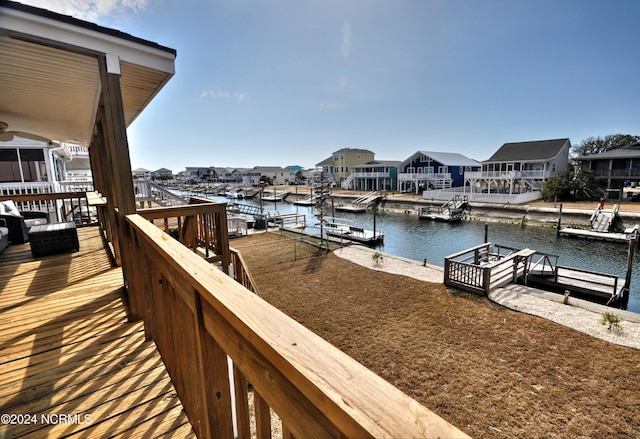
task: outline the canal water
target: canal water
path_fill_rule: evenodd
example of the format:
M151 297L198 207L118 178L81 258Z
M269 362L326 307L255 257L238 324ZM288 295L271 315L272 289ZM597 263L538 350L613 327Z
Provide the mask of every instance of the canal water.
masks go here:
M384 243L376 247L379 251L423 262L426 257L428 263L443 266L445 257L484 242L485 227L488 223L488 240L493 243L516 248L528 248L538 251L559 256L560 265L617 275L623 283L626 273L628 245L562 237L557 237L555 228L532 225L524 226L512 224L477 221L465 221L455 224L422 220L415 215L385 211L376 214L376 230L384 232ZM283 202L262 202L265 212L284 214L295 213L306 215L308 226L317 222L314 216L316 210L312 207L298 206ZM630 298L626 308L640 314L640 247L634 259ZM373 212L362 213L335 212L336 217L353 222L354 226L373 230ZM260 205L256 200L240 200L243 204ZM217 197L209 197L221 201L229 201L228 199Z

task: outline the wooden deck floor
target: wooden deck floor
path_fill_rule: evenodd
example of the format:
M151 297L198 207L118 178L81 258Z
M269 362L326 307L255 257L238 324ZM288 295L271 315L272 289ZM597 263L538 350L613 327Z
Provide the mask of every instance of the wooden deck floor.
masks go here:
M0 416L0 438L27 437L127 437L195 437L154 343L145 341L142 323L128 323L121 270L112 266L96 227L79 228L80 252L32 259L29 244L8 247L0 256Z

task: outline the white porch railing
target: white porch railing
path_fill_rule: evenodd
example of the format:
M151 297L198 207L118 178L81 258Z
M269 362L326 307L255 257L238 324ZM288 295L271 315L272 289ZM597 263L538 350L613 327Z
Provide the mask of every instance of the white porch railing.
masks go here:
M390 173L388 172L356 172L352 174L355 178L388 178L390 177Z
M468 201L473 202L521 204L533 201L542 198L540 191L534 191L518 194L488 193L475 193L463 192L463 190L430 190L423 192L423 198L431 200L449 200L454 196L463 193L468 196Z
M398 173L398 180L401 181L430 180L451 180L451 173Z

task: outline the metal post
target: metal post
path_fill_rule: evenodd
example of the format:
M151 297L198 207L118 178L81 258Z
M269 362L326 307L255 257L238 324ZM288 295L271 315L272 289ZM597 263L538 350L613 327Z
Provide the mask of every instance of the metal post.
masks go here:
M633 234L629 240L628 250L627 267L624 288L623 286L622 293L622 307L626 309L629 297L631 282L633 262L636 244L637 238L637 229Z
M556 236L559 236L560 234L562 219L562 215L563 205L562 203L560 204L559 213L558 223L557 227Z
M484 229L484 243L488 243L488 223L486 223Z

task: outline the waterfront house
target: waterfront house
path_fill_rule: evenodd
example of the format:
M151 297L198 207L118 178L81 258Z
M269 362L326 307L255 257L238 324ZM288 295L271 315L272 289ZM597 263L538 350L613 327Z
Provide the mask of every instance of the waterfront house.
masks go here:
M169 179L173 178L173 175L172 170L165 168L161 168L154 171L152 173L153 178L169 178Z
M74 253L33 258L26 247L5 249L0 258L3 289L1 329L3 348L11 353L0 358L3 381L0 389L2 414L39 413L90 417L89 421L23 425L8 423L0 424L0 437L27 436L35 428L42 437L87 436L236 438L249 438L249 396L251 392L257 438L271 436L271 409L280 416L283 437L466 437L465 434L250 291L251 278L243 269L242 258L229 248L225 203L197 200L186 206L136 210L127 128L174 75L175 50L119 31L14 2L0 2L0 120L15 129L54 139L73 139L88 146L96 191L84 193L85 200L97 209L98 226L78 229L80 249ZM28 207L35 198L66 200L67 193L11 195L16 204ZM19 259L4 258L15 250Z
M631 145L597 154L588 155L575 158L578 163L581 170L588 170L592 171L596 177L600 177L606 179L609 196L620 197L628 193L636 194L640 194L640 155L640 142L636 142Z
M353 182L355 178L352 174L355 166L371 162L375 159L375 154L371 151L365 149L351 148L343 148L333 153L332 156L315 165L318 168L322 168L325 177L331 183L338 184L345 189L354 189Z
M152 172L148 169L144 168L140 167L142 168L137 168L132 171L132 174L134 178L139 179L151 179L152 175Z
M542 182L557 176L568 169L571 141L567 138L544 140L509 143L504 144L487 160L483 161L481 171L467 173L465 179L471 193L478 192L510 194L538 191Z
M254 166L253 169L246 171L252 175L251 183L257 183L266 179L266 181L273 185L284 185L289 177L289 172L283 168L279 166Z
M211 173L212 177L210 181L214 182L223 183L242 183L245 169L233 168L217 168L212 168Z
M297 165L289 165L284 168L285 170L288 174L287 182L291 184L297 184L301 183L300 181L296 181L296 175L300 172L301 174L304 170L305 169L301 166Z
M88 148L84 145L70 144L66 144L67 149L71 154L71 160L67 161L63 160L64 174L64 181L70 183L79 183L92 184L92 174Z
M352 188L356 190L365 191L395 191L397 188L397 171L400 161L384 161L374 160L362 165L353 166L352 179Z
M465 175L471 172L480 170L480 163L461 154L457 153L426 151L418 151L398 165L398 190L402 192L417 192L434 189L448 190L464 186Z
M185 177L187 182L192 183L197 183L207 181L217 181L218 176L214 167L186 167L185 172Z
M338 179L333 172L333 157L329 157L315 165L315 171L311 173L308 177L311 177L311 180L317 180L321 174L333 185Z

